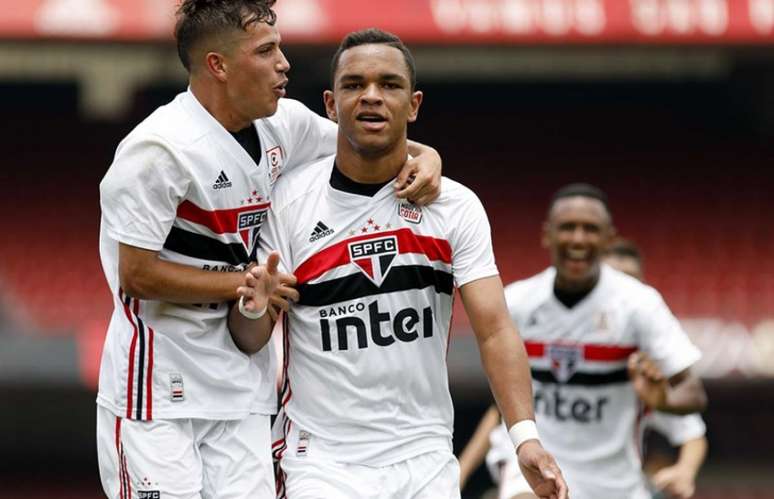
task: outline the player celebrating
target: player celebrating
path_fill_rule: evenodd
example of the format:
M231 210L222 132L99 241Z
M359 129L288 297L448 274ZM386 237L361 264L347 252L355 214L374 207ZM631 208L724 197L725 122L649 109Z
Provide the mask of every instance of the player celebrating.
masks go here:
M602 263L601 259L614 231L605 193L584 183L563 187L554 195L544 228L543 244L551 253L552 267L531 278L511 284L505 290L511 316L522 332L530 359L538 427L547 448L555 454L565 473L575 499L642 499L650 497L643 479L638 451L640 400L657 410L684 414L701 410L707 402L700 381L690 374L690 367L701 355L688 339L656 290ZM505 463L499 497L524 499L532 497L528 485L513 463ZM464 478L476 466L482 439L489 439L489 429L481 425L469 450L464 451L461 460ZM668 379L656 377L641 353L646 354Z
M190 76L190 89L153 113L123 140L100 187L102 213L100 243L101 258L115 304L102 358L98 399L98 444L101 479L107 497L222 498L274 498L274 484L270 454L269 415L276 411L273 358L267 348L251 359L235 347L226 326L231 300L237 300L236 288L242 284L270 203L272 185L281 174L335 150L336 126L296 102L284 98L289 65L282 52L271 0L186 0L181 4L176 31L179 55ZM422 155L424 166L406 165L400 178L417 173L415 183L401 193L422 201L440 184L440 161L433 151ZM293 297L292 278L285 275L275 300Z
M292 306L286 320L286 376L282 400L287 416L277 421L285 434L275 445L288 498L459 498L458 466L451 450L453 409L448 389L446 357L454 287L458 287L479 342L482 359L510 432L523 472L540 497L566 499L566 485L553 459L541 446L535 433L525 352L508 314L491 246L489 223L478 199L468 188L444 178L439 200L424 209L395 199L388 186L406 157L406 125L416 119L423 95L416 90L413 56L397 37L374 29L347 35L333 59L333 90L324 92L328 116L339 123L337 154L279 180L262 245L279 250L285 268L291 269L297 278L300 301ZM239 288L247 309L259 316L265 311L266 298L278 283L275 251L266 265L253 269L246 287ZM237 345L251 352L265 341L272 323L264 314L255 325L232 329ZM307 220L308 226L286 225L290 221Z

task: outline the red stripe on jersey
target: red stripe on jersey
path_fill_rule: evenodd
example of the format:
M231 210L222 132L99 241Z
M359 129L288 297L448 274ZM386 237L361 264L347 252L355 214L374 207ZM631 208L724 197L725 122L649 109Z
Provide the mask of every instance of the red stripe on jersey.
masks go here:
M204 225L216 234L231 233L235 233L239 230L238 225L239 214L246 212L266 209L270 207L270 202L242 207L234 209L220 210L209 211L201 208L186 199L178 206L177 213L177 217L197 224Z
M631 346L603 345L595 344L588 344L583 345L584 359L592 361L613 362L621 361L626 359L633 353L637 351L637 347ZM551 343L547 343L528 341L524 342L528 356L534 358L541 358L545 356L546 349ZM558 345L572 345L567 343L555 343Z
M148 327L149 334L147 339L148 343L148 361L146 381L146 416L148 421L152 420L152 377L154 357L154 332L152 328Z
M428 236L414 234L411 229L403 228L397 230L353 237L326 248L306 260L294 272L299 284L305 283L317 277L334 268L350 263L348 245L355 242L395 235L398 240L399 254L417 253L426 255L432 261L440 261L448 264L452 264L452 250L448 241Z
M124 303L124 309L127 319L132 326L134 331L131 342L129 354L129 360L127 380L127 413L126 417L131 419L132 415L132 408L134 385L133 387L134 379L134 375L135 353L138 336L138 329L136 324L133 320L131 314L128 304Z
M125 486L123 470L123 463L121 454L120 441L121 418L117 417L116 416L115 436L115 440L117 456L118 460L119 486L119 495L120 499L124 499Z

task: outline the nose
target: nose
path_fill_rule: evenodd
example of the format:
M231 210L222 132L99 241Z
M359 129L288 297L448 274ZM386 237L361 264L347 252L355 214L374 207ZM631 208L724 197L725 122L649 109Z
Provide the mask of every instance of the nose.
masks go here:
M586 238L587 232L582 226L578 226L574 228L571 234L571 243L578 244L582 244L586 242Z
M279 54L279 58L277 64L277 71L281 73L288 73L291 67L289 62L282 51L280 49Z
M380 89L378 85L374 83L367 85L361 95L361 99L364 103L373 105L377 105L382 103L382 94Z

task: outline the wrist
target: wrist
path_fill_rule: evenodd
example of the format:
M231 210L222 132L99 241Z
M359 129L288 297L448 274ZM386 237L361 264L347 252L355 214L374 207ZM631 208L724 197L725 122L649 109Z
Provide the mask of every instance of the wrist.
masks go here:
M539 437L535 421L528 419L516 423L507 431L517 453L518 453L520 447L525 443L529 441L534 441L539 444Z
M250 311L245 308L244 297L245 296L241 296L238 301L238 312L246 318L251 320L255 320L259 319L265 315L268 309L268 305L264 306L261 310L257 311Z

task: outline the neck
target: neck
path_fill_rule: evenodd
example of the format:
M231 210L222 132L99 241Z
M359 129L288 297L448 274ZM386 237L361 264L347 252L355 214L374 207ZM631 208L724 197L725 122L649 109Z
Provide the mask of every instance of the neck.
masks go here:
M589 291L595 287L599 281L600 273L599 268L589 277L583 280L569 280L563 277L558 272L556 276L554 284L555 289L565 292L572 293L580 293Z
M365 151L357 150L340 131L337 141L337 148L336 163L342 174L356 182L367 184L384 183L396 177L407 160L408 154L407 143L405 139L398 142L392 149L371 154Z
M191 91L199 102L224 128L230 132L236 132L245 128L252 122L249 118L242 115L237 111L228 98L224 89L214 81L208 81L192 76L189 82Z

